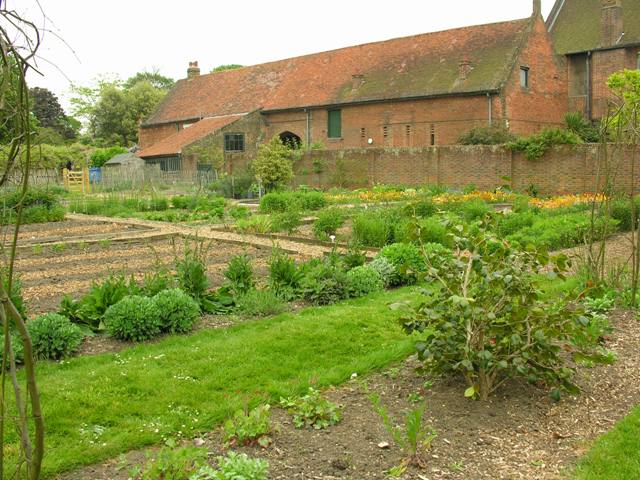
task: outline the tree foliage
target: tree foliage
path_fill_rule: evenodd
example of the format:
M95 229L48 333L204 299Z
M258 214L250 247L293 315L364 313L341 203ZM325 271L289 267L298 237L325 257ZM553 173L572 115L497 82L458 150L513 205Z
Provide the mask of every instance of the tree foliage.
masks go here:
M94 81L92 86L76 86L72 87L73 96L71 102L74 115L84 119L90 135L97 144L111 144L127 146L137 143L139 124L154 111L173 84L173 80L156 72L141 72L123 82L116 78L101 77Z
M252 164L252 169L255 176L267 190L277 189L287 185L292 180L294 175L293 170L291 149L284 145L279 136L275 136L267 143L259 146L257 157Z
M617 100L614 111L606 121L605 127L609 135L613 137L616 141L620 141L626 143L636 143L640 135L640 70L623 70L625 71L615 73L608 79L607 84L609 88Z
M31 105L31 110L38 121L41 129L49 129L56 133L65 140L73 139L77 137L78 129L78 123L73 119L68 117L60 104L56 95L46 88L35 87L30 89ZM49 143L49 139L47 141L42 143Z

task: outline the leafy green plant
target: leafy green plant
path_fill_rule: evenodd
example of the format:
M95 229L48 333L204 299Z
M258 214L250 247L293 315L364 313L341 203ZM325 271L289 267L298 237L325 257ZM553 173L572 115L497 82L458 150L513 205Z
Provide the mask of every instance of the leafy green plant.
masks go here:
M403 243L396 243L385 247L379 252L379 257L385 258L394 266L395 270L394 274L391 279L391 286L412 284L416 282L420 273L425 271L426 267L419 248L413 244Z
M253 270L249 257L245 254L241 254L233 257L229 263L224 273L227 280L227 283L232 290L233 291L239 294L246 293L254 287Z
M160 327L162 332L173 333L186 333L191 331L200 314L200 308L197 302L191 297L183 291L179 289L171 289L169 290L164 290L156 294L153 299L158 309L160 317Z
M224 425L224 433L225 441L230 445L234 446L259 445L264 448L270 445L272 429L270 421L270 405L266 404L257 407L251 410L240 410L236 411L232 418L228 419Z
M243 233L247 233L266 234L272 231L272 223L271 218L267 215L255 215L245 219L241 219L236 222L236 227L239 232Z
M209 466L202 467L195 476L189 478L191 480L267 480L268 468L268 462L260 459L253 459L244 454L238 454L234 452L230 452L224 457L217 457L218 469L214 469Z
M57 360L69 357L77 351L84 337L80 327L74 324L67 318L55 313L49 313L37 317L29 322L27 326L33 345L34 354L36 358Z
M291 235L298 229L301 223L301 215L299 210L294 206L293 206L282 213L272 215L271 229L275 232L285 232Z
M598 143L600 140L600 135L598 129L592 124L579 112L567 112L564 118L567 130L579 136L585 143Z
M382 279L379 273L374 269L368 266L361 266L351 269L346 273L349 296L354 297L359 297L367 295L374 292L381 291L384 287Z
M114 305L108 308L104 316L104 323L107 331L111 336L120 340L139 342L148 340L158 335L161 331L161 313L155 302L151 298L133 295L124 298Z
M140 286L140 292L145 296L151 297L162 291L172 289L175 284L175 280L167 267L158 260L154 265L153 269L144 273Z
M67 247L68 246L64 243L56 243L51 246L52 251L55 253L61 253L65 251Z
M298 297L300 288L300 284L303 277L302 273L296 264L295 260L279 249L274 249L269 260L269 277L268 282L269 288L285 301L289 301Z
M317 430L324 429L336 424L341 420L341 407L324 398L318 390L310 387L306 395L298 397L281 398L280 405L293 415L293 421L296 428L312 427Z
M154 457L149 458L143 469L139 474L135 476L141 480L184 480L193 478L192 475L197 475L201 468L205 467L207 462L207 453L205 449L193 447L178 447L176 441L169 439L164 446Z
M339 265L329 260L325 260L310 267L305 273L304 277L301 282L301 290L304 299L316 305L326 305L331 304L348 297L349 293L348 286L348 280L346 274Z
M393 225L383 217L375 213L362 213L357 215L353 219L352 232L354 241L366 246L377 247L384 247L393 237Z
M282 298L271 290L258 290L252 289L240 296L237 300L237 309L244 314L250 316L262 317L267 316L277 315L285 311L287 307Z
M348 248L347 252L341 255L341 261L344 266L346 270L350 270L356 267L364 265L367 259L366 251L356 242L350 242Z
M236 220L246 219L247 218L251 216L251 212L249 208L245 206L236 206L229 209L229 215Z
M210 314L221 315L232 313L236 307L236 296L229 286L223 284L223 286L214 291L207 292L200 301L200 306L203 311Z
M386 288L390 286L396 276L396 269L392 263L388 259L384 257L378 256L368 264L369 268L375 270L379 275L382 281L383 287Z
M208 288L209 282L206 273L206 256L208 252L208 247L202 242L196 241L193 246L185 243L184 251L181 257L174 253L175 268L178 287L188 294L197 301L200 302Z
M463 376L467 384L466 396L486 400L507 378L522 377L533 383L543 382L547 386L576 393L578 389L571 380L573 370L566 355L598 361L604 358L595 349L577 347L573 340L582 333L588 321L580 310L565 301L554 301L546 298L538 285L540 275L550 266L551 274L562 278L568 263L566 256L560 255L553 257L532 247L523 250L498 238L488 230L489 225L471 226L454 222L450 224L451 230L456 233L454 253L437 265L428 258L428 276L434 280L432 289L424 292L423 300L419 306L410 308L400 321L406 333L422 332L425 336L416 346L420 360L424 361L427 370L438 373L456 373Z
M19 275L15 274L12 282L10 291L9 296L13 304L20 315L25 319L27 318L27 314L26 307L24 299L22 292L22 282ZM3 276L4 282L4 287L5 291L9 291L8 284L8 280L6 276Z
M88 293L75 302L68 294L64 296L61 302L59 313L68 318L73 322L87 327L93 331L99 331L104 328L103 319L105 313L109 307L117 303L126 296L133 294L137 294L139 290L133 278L128 279L123 275L110 274L103 283L93 282Z
M315 237L321 240L328 240L331 235L335 236L338 229L345 223L345 216L343 211L338 208L330 208L319 212L318 217L313 226L313 230Z
M371 395L370 398L376 412L380 417L386 430L393 440L405 453L409 457L402 463L405 465L410 464L425 468L426 463L424 457L424 451L429 449L437 434L433 427L425 425L424 419L426 408L426 404L424 403L408 411L405 416L403 425L399 426L392 420L378 395Z

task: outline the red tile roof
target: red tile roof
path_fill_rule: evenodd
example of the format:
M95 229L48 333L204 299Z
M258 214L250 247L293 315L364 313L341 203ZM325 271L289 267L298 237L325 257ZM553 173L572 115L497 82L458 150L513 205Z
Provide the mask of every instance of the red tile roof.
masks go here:
M530 19L512 21L455 29L344 48L336 50L180 80L147 121L146 125L212 116L245 113L259 109L274 110L380 100L480 92L499 89L504 82L526 32ZM471 61L473 68L465 80L459 78L459 64L464 58ZM352 79L354 75L362 75L362 81Z
M173 135L162 140L141 151L137 152L137 156L142 157L148 157L174 155L181 153L182 148L236 121L244 115L228 115L220 117L205 118L193 124L189 127L181 130Z

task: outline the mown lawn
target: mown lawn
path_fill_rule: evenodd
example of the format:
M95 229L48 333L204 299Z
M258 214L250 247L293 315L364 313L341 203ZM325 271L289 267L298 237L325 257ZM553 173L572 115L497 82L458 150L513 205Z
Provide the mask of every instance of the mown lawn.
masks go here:
M575 476L576 480L625 480L640 479L640 404L625 418L616 425L614 429L599 438L585 458L579 464Z
M294 314L285 314L269 319L250 322L225 329L201 331L190 336L167 337L158 343L139 345L117 354L75 358L60 364L45 362L38 365L38 381L41 389L47 432L44 472L47 476L112 457L128 450L159 443L165 438L188 437L198 432L211 430L245 402L253 404L263 400L277 400L280 396L303 392L311 382L323 386L345 382L354 372L361 373L381 368L410 354L414 344L400 329L395 320L397 314L388 309L387 303L415 298L414 288L404 288L327 307L306 309ZM16 453L16 437L12 432L7 439L9 443L9 458Z

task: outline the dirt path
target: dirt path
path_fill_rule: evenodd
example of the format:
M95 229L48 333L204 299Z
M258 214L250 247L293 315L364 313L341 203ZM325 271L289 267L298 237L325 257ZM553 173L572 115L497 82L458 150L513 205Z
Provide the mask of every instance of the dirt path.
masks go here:
M67 218L80 221L90 219L95 221L110 222L133 226L150 228L158 234L165 234L197 236L202 239L219 241L271 248L275 243L274 239L252 235L216 230L210 226L188 226L166 222L132 219L121 219L108 217L90 216L75 214L68 214ZM332 247L321 245L312 245L278 238L277 243L280 248L288 252L317 257L331 252Z

